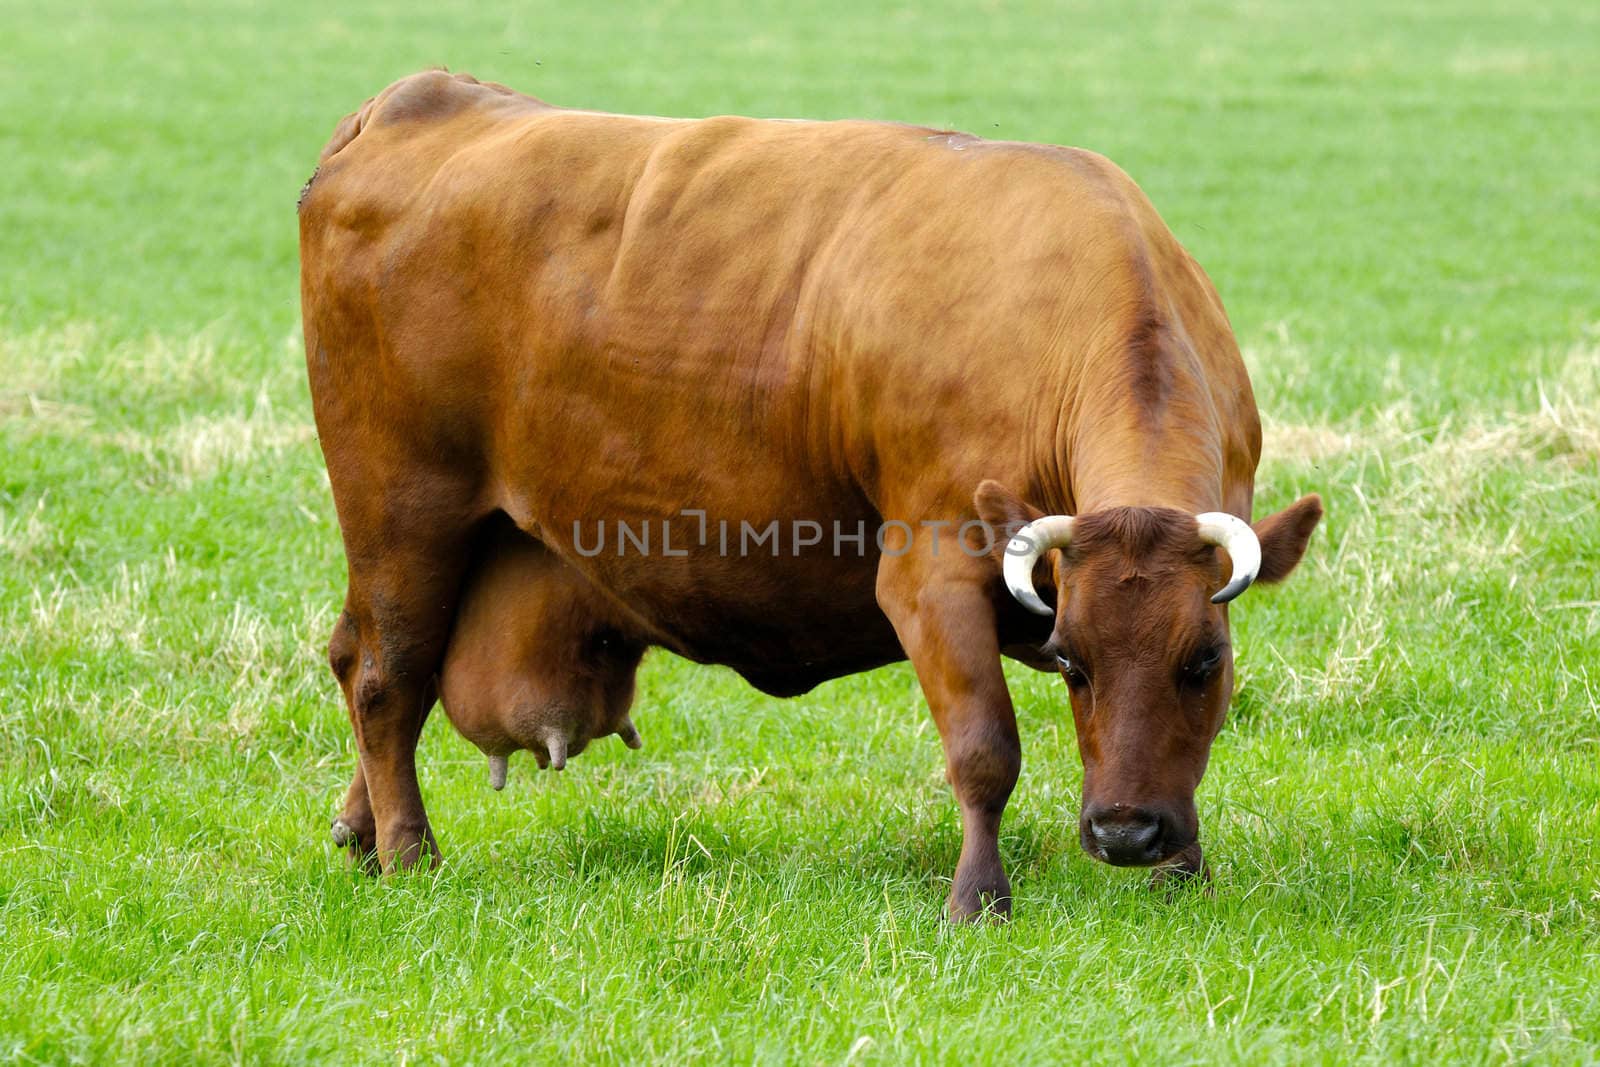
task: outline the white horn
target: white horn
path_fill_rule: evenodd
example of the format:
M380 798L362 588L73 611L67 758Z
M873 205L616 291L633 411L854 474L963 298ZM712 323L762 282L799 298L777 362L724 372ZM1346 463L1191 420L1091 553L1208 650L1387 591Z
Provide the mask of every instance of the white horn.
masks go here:
M490 784L495 791L503 790L506 784L508 771L508 758L503 755L492 755L488 757L490 780Z
M1070 515L1044 516L1027 524L1013 536L1006 546L1003 565L1003 578L1013 597L1029 610L1042 615L1052 615L1052 609L1036 594L1032 576L1035 565L1042 554L1049 550L1064 547L1070 542L1074 519Z
M1261 565L1261 551L1258 539L1250 525L1234 515L1220 512L1211 512L1196 515L1201 541L1223 548L1229 555L1233 564L1233 574L1228 583L1210 599L1213 603L1224 604L1236 598L1250 586L1259 573Z

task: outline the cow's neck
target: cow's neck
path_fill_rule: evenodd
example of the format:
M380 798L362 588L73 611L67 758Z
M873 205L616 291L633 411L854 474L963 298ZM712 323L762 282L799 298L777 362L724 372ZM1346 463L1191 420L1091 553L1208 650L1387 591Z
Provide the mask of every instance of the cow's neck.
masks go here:
M1069 376L1061 383L1064 406L1056 432L1055 462L1073 513L1082 514L1117 506L1165 506L1193 513L1218 510L1247 514L1254 466L1248 439L1256 420L1247 384L1233 382L1229 373L1238 356L1206 359L1197 351L1191 332L1176 321L1174 310L1149 293L1129 299L1121 326L1108 332L1115 340L1077 360L1062 360ZM1139 272L1131 286L1148 285L1148 274Z
M1067 479L1074 513L1083 514L1111 507L1164 506L1195 513L1229 507L1225 475L1225 448L1213 419L1200 417L1191 412L1179 412L1160 419L1151 419L1136 410L1107 413L1079 427L1066 457Z
M1192 513L1218 510L1225 507L1218 474L1196 470L1175 472L1152 465L1129 463L1104 472L1096 471L1073 477L1072 486L1075 510L1082 514L1114 507L1168 507Z

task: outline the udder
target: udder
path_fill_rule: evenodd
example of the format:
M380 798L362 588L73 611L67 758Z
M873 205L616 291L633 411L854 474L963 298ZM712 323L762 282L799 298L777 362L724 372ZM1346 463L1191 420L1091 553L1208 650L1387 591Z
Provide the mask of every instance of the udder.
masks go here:
M582 576L537 542L512 529L489 542L467 582L440 676L440 701L454 727L488 756L492 787L504 788L511 753L531 750L540 768L561 769L593 740L615 734L634 749L642 743L629 717L637 670L647 645L629 631L604 596Z

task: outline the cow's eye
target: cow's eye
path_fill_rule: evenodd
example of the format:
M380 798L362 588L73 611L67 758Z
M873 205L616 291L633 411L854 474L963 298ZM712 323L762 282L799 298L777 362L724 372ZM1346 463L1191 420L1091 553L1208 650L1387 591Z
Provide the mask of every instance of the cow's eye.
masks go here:
M1222 662L1224 650L1221 646L1203 650L1195 655L1184 668L1183 672L1187 679L1198 684L1208 680Z
M1067 656L1057 653L1055 657L1059 669L1069 684L1076 685L1083 684L1086 680L1086 676L1079 666Z

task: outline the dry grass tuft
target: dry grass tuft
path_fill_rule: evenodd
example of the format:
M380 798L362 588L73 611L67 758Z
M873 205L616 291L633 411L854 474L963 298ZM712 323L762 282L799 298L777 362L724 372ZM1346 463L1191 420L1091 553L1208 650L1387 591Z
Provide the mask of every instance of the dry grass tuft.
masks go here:
M0 362L9 372L0 387L0 423L22 423L28 436L42 432L115 448L142 461L149 469L148 480L185 490L233 466L256 462L315 440L315 431L304 411L288 415L276 407L272 396L300 391L298 359L275 360L267 380L257 381L253 390L231 365L235 353L221 352L215 339L206 332L179 340L156 335L130 341L112 342L90 325L72 325L17 334L0 331ZM174 408L201 410L150 427L147 413ZM10 530L6 517L0 515L0 543L15 555L12 540L25 547L27 538Z
M121 448L145 460L160 479L184 490L232 466L252 463L315 440L315 429L309 422L289 420L279 417L265 388L259 392L249 412L218 415L205 414L188 417L175 426L153 434L126 429L111 438Z
M35 562L40 557L40 552L52 539L53 531L45 520L47 495L42 495L29 505L11 510L0 505L0 552L19 563Z
M1513 612L1535 621L1557 611L1586 611L1589 630L1600 628L1600 601L1580 601L1540 580L1552 564L1544 547L1548 532L1583 517L1600 503L1600 351L1586 345L1573 351L1554 380L1540 384L1537 403L1525 410L1478 409L1429 425L1409 400L1400 399L1347 424L1273 422L1265 424L1263 484L1290 484L1334 493L1323 547L1309 555L1306 566L1341 597L1336 634L1322 664L1311 668L1276 665L1277 699L1312 707L1336 698L1359 708L1414 670L1412 645L1391 635L1421 625L1472 631L1475 611ZM1485 576L1493 576L1492 609L1483 604Z

